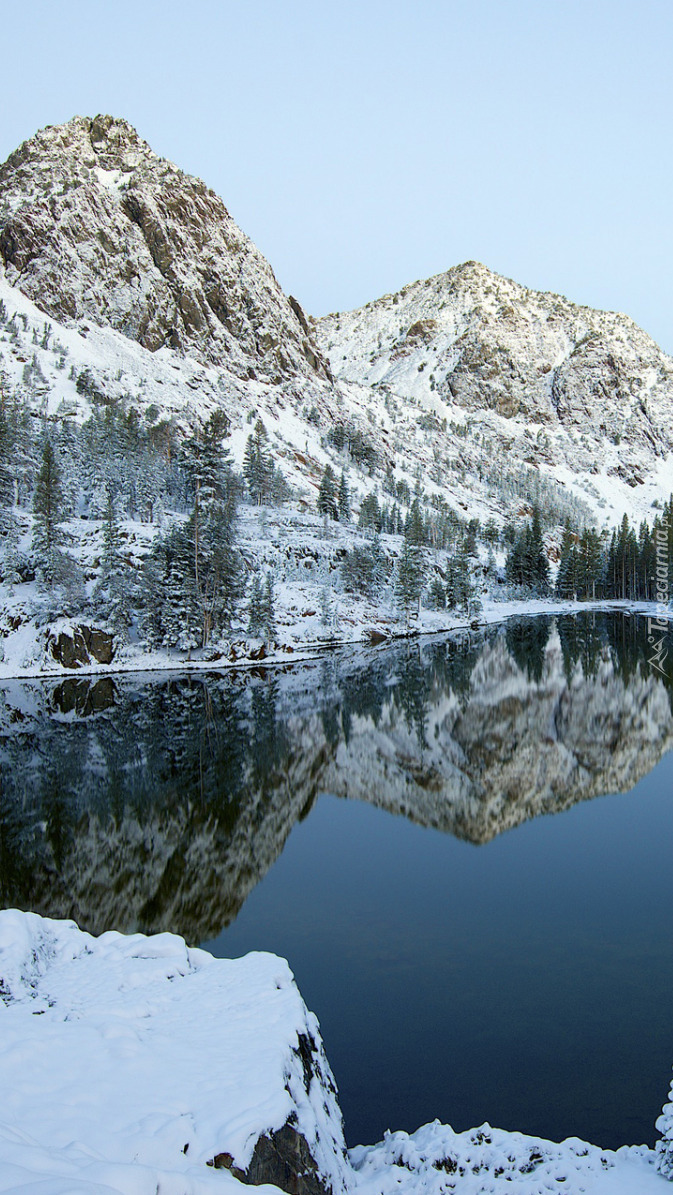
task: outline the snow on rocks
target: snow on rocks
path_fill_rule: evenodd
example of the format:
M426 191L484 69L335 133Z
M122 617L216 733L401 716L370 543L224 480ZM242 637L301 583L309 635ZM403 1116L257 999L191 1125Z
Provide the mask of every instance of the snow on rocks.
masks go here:
M614 522L620 507L645 514L656 494L650 487L662 469L670 492L672 445L670 417L672 371L670 358L627 316L578 306L561 296L533 291L497 274L478 262L466 262L434 277L412 283L393 295L386 295L357 310L329 315L316 322L316 336L339 382L368 386L378 399L427 421L428 415L450 420L454 429L436 428L433 447L435 461L452 476L449 488L456 494L458 479L449 459L455 454L457 426L461 426L461 467L475 450L481 458L480 475L495 462L497 470L515 460L522 461L590 503L596 514L608 510Z
M133 1194L219 1190L236 1179L217 1172L219 1166L264 1183L264 1157L274 1153L273 1180L280 1181L279 1164L291 1165L278 1153L288 1141L302 1161L303 1173L287 1174L294 1193L345 1192L350 1180L335 1086L322 1049L317 1021L305 1008L286 961L258 952L237 960L216 960L171 934L125 936L110 931L95 939L73 924L11 910L0 912L0 1085L4 1094L0 1116L0 1190L111 1191Z
M403 1191L407 1195L444 1195L454 1191L458 1195L547 1195L551 1191L562 1191L568 1195L665 1195L670 1189L655 1169L653 1152L644 1147L625 1147L615 1152L601 1150L578 1139L569 1139L559 1144L513 1132L493 1129L486 1123L478 1129L457 1133L438 1121L422 1127L412 1135L402 1132L387 1134L383 1142L373 1147L358 1147L350 1152L361 1195L391 1195Z
M662 1134L661 1139L657 1144L657 1160L659 1169L662 1175L673 1182L673 1082L669 1094L670 1102L664 1105L661 1116L656 1123L657 1130Z

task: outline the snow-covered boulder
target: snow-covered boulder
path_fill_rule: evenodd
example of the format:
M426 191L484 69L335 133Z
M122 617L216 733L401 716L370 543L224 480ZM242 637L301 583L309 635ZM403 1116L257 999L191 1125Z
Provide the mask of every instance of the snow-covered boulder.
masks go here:
M656 1128L661 1134L661 1138L657 1143L657 1162L660 1173L673 1182L673 1082L669 1094L670 1101L663 1106L662 1114L656 1122Z
M574 1138L557 1143L538 1138L492 1128L488 1124L460 1133L436 1121L410 1134L404 1132L388 1133L382 1143L372 1147L359 1147L351 1151L360 1195L450 1195L546 1195L554 1190L569 1195L666 1195L667 1186L655 1169L653 1152L643 1146L626 1146L616 1151L606 1151Z
M0 914L0 1192L49 1179L45 1192L113 1191L132 1194L212 1191L238 1182L271 1183L297 1195L342 1194L351 1182L335 1085L323 1051L316 1019L305 1007L286 962L270 954L254 953L237 960L217 960L171 934L125 936L111 931L95 939L72 923L11 910Z

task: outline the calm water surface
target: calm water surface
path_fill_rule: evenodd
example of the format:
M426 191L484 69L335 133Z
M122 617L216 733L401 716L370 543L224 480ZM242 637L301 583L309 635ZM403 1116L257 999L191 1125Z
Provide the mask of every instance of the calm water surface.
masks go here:
M670 931L673 788L671 686L649 668L642 620L603 615L523 621L476 636L418 643L246 678L140 678L3 686L2 791L0 802L0 895L4 904L75 918L85 929L174 930L224 956L265 948L288 957L307 1003L316 1011L339 1087L349 1143L378 1141L386 1127L412 1129L436 1117L460 1129L484 1122L558 1139L575 1134L607 1147L655 1139L653 1124L667 1093L673 1054L673 936Z

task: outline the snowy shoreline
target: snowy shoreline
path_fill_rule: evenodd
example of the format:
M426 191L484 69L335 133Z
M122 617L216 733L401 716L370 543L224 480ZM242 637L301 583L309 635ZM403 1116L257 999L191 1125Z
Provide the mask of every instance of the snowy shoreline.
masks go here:
M351 646L381 648L403 640L481 628L502 622L510 618L560 614L564 615L588 612L619 612L673 622L673 609L663 613L655 603L618 600L575 601L542 599L500 602L486 599L479 615L448 618L440 612L425 610L407 624L365 619L352 626L352 634L292 642L292 633L300 627L284 627L283 641L268 651L260 641L236 640L233 644L233 654L229 656L215 648L199 658L187 653L131 651L118 661L105 664L90 662L77 668L68 668L56 663L41 667L36 665L22 668L11 662L0 661L0 680L47 679L166 672L194 672L225 673L263 667L268 668L286 667L318 658L323 654Z
M170 933L147 936L109 931L96 938L79 930L73 921L49 920L31 912L0 911L0 1077L4 1100L0 1116L0 1192L107 1195L201 1195L245 1182L293 1191L298 1195L435 1195L513 1192L530 1195L561 1188L569 1195L665 1195L673 1145L673 1105L667 1105L657 1125L667 1142L656 1150L630 1145L611 1152L573 1138L558 1143L483 1126L459 1134L437 1121L409 1133L388 1133L379 1145L346 1149L338 1098L315 1016L307 1010L287 963L273 954L251 953L238 960L217 959Z

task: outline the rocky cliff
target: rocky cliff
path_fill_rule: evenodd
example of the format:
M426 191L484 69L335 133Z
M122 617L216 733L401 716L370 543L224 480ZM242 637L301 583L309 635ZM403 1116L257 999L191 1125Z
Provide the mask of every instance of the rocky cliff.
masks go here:
M64 125L43 129L13 153L0 170L0 252L8 281L33 300L45 314L69 326L89 321L115 329L153 352L165 346L226 368L238 376L279 382L292 376L327 377L330 370L317 351L300 305L283 294L268 263L236 224L221 201L204 183L157 156L126 121L98 115L94 120L78 116Z
M250 415L260 414L272 431L271 451L302 494L313 503L323 468L349 468L358 499L392 472L411 489L421 477L428 498L447 500L456 513L501 518L544 494L556 496L556 522L652 516L652 505L668 498L673 487L673 363L630 318L578 306L559 296L533 292L471 261L353 311L314 320L280 289L271 268L208 186L157 155L125 120L99 115L44 129L24 144L0 168L0 295L13 329L0 353L0 369L38 410L88 417L92 402L128 403L194 424L219 405L232 423L234 451L240 463ZM55 322L54 337L69 351L70 379L56 369L42 332L45 315ZM43 376L30 388L23 379L30 353ZM358 442L358 453L338 447ZM74 386L84 372L88 388ZM338 423L346 432L333 439Z

